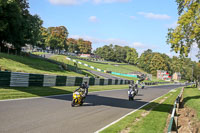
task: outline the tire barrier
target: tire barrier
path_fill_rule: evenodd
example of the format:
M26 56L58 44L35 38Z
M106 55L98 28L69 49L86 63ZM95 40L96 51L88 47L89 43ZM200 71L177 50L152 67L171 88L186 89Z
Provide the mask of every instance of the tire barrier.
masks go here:
M79 86L86 81L87 81L89 85L115 85L130 84L130 80L116 79L102 79L98 78L80 77L63 76L57 75L51 75L35 74L18 72L14 72L0 71L0 86L4 86L20 87L39 86Z
M173 131L178 132L178 111L181 101L182 103L183 97L183 93L184 89L183 87L180 93L176 99L175 103L174 104L172 112L170 121L168 129L168 133L175 132Z

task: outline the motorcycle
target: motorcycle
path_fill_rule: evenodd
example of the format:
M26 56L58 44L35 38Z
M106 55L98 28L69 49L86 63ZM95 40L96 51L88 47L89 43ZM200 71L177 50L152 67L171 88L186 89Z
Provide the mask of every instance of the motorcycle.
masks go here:
M71 105L73 108L75 105L79 105L82 106L84 102L83 93L82 91L76 91L74 92L73 93L73 97Z
M135 85L134 87L130 86L129 86L128 95L129 101L134 100L134 97L138 94L138 90Z

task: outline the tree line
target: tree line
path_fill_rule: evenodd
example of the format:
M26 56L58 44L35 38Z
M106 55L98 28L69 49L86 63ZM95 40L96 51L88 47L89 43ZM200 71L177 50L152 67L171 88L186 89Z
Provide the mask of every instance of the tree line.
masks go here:
M5 51L7 48L6 44L10 44L12 48L16 50L18 53L22 50L20 49L27 44L40 47L44 49L48 47L52 50L63 50L72 52L76 51L78 53L91 53L92 46L90 41L86 41L82 39L76 39L78 40L72 39L68 39L68 34L69 34L67 29L65 26L51 27L46 28L42 26L43 22L39 16L30 14L29 10L29 3L25 0L1 0L0 3L0 51Z
M96 54L102 58L104 58L106 60L120 62L125 62L131 64L136 65L138 61L138 54L136 50L136 49L128 47L128 46L123 47L118 45L114 45L110 44L111 45L105 45L102 47L97 48L94 52Z
M176 72L180 72L182 76L183 79L188 80L193 80L193 78L197 78L200 74L200 63L193 61L189 58L187 58L182 56L178 57L174 56L171 59L168 55L159 53L158 52L154 52L150 49L147 50L142 53L140 57L138 57L138 53L137 53L136 49L128 47L128 46L123 47L121 46L115 45L109 44L111 45L106 45L102 47L97 48L94 52L99 56L105 59L105 60L112 61L128 63L139 67L145 71L152 74L152 75L156 76L157 72L157 70L164 70L168 72L171 75Z

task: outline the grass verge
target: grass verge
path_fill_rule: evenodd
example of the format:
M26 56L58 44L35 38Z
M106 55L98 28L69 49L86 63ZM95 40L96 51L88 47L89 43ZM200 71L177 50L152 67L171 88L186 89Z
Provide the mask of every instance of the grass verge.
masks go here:
M196 89L198 88L189 87L185 87L183 95L184 97L183 101L185 106L191 108L195 110L197 114L198 120L200 120L200 90Z
M1 87L0 90L0 100L11 99L24 98L33 97L48 96L53 95L68 94L73 92L78 86L67 86L61 87L55 86L57 87ZM110 90L119 89L127 89L128 87L128 85L108 85L104 86L90 86L89 91L89 92L98 91Z
M172 91L168 93L156 100L152 102L146 106L135 112L129 115L115 124L109 127L102 131L100 132L103 133L114 133L123 132L128 133L128 132L147 133L159 133L164 132L166 125L167 118L171 109L172 109L174 102L176 98L180 92L180 88L178 89L175 90L177 91Z
M57 65L41 59L29 57L13 55L6 54L4 53L0 53L0 68L3 69L7 69L8 71L17 72L33 73L42 74L60 75L71 76L80 76L82 77L86 75L84 75L70 71L61 70L61 68Z
M78 59L74 59L76 60L89 65L103 70L114 71L114 72L127 73L135 71L139 71L145 73L144 71L136 66L132 65L124 64L126 65L111 65L115 63L116 62L114 62L107 64L102 64L98 62L87 61ZM72 65L75 64L71 61L64 61L66 60L66 56L62 55L59 55L51 57L53 60L53 58L55 59L56 58L63 61L63 62L67 62L67 63ZM92 69L83 65L78 64L78 67L81 68L93 70L95 69Z

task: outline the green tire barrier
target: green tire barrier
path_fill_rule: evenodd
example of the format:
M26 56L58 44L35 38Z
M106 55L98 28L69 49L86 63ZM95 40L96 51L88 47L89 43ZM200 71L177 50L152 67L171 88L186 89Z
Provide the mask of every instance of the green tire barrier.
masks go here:
M10 84L11 76L11 72L5 72L7 73L3 72L0 72L0 76L1 74L0 79L0 85L3 86L9 86Z
M89 85L113 85L126 84L130 84L130 80L126 80L110 79L91 78L87 77L76 77L53 75L32 74L27 73L15 72L0 71L0 86L5 86L10 87L8 86L19 87L38 86L79 86L86 81L87 81Z
M130 77L139 78L138 75L132 75L119 73L115 72L111 72L111 74L123 76Z

